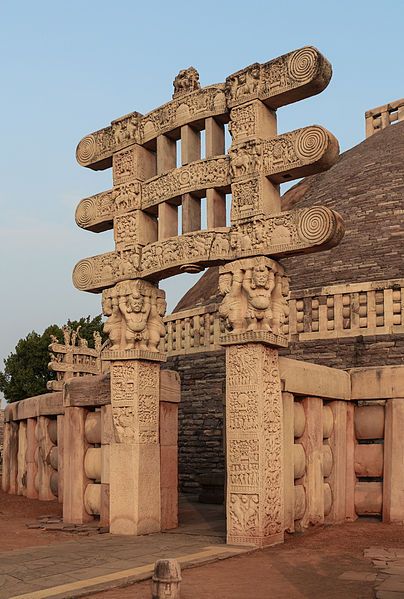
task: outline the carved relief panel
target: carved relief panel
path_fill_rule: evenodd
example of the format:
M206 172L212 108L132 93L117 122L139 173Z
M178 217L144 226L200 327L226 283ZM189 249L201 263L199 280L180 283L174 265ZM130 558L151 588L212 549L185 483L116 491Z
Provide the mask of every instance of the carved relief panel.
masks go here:
M140 360L132 361L115 361L111 361L111 398L113 421L115 427L118 443L158 443L159 390L159 365Z
M282 426L281 391L277 351L262 345L249 343L244 345L229 345L226 349L226 397L227 491L228 528L226 540L230 543L244 543L262 546L283 540Z
M149 283L138 279L133 281L126 281L119 283L114 287L103 291L103 312L107 319L104 328L110 339L110 349L108 353L109 360L113 355L114 351L129 352L128 357L136 356L129 350L141 350L146 357L159 352L160 339L165 336L165 326L162 318L166 311L165 293Z
M269 340L274 344L285 345L286 337L283 333L283 325L287 317L289 287L287 278L282 267L272 260L262 257L249 259L239 260L220 268L219 283L220 290L224 297L219 309L219 314L225 319L227 328L230 332L224 336L223 342L231 342L233 338L236 342L250 341L254 339ZM269 332L273 335L265 335Z

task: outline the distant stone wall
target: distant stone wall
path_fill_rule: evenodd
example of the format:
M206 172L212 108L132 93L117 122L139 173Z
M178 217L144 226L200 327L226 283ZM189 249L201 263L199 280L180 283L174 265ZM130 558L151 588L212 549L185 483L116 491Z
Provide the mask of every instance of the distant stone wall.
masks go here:
M388 335L360 336L330 340L320 340L291 342L288 348L280 350L280 354L296 359L336 368L345 369L373 366L404 365L404 335Z
M224 472L223 423L224 403L225 367L224 350L171 357L167 363L167 368L178 371L181 379L181 400L179 406L179 478L181 491L189 493L199 492L199 476L206 473Z

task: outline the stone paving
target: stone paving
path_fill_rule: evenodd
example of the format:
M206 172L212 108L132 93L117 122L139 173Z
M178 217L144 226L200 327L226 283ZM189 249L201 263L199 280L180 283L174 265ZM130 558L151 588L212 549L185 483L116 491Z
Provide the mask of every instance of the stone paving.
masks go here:
M251 599L249 592L243 592L240 576L258 585L261 576L262 590L272 589L275 597L286 597L290 599L315 596L321 598L317 587L327 590L327 599L338 597L393 599L404 598L404 542L401 527L390 527L380 523L358 522L336 527L308 530L305 534L288 537L284 545L252 553L249 548L237 548L224 544L224 506L204 505L182 498L181 503L181 528L172 531L140 537L112 536L108 534L72 535L70 540L60 543L0 552L0 599L66 599L104 591L107 598L148 597L150 583L146 582L125 589L121 588L129 583L143 581L151 577L154 562L161 557L175 557L180 561L182 569L195 565L205 566L187 571L184 579L184 597L197 598L201 587L201 578L212 582L209 596L224 598L223 588L233 589L229 597ZM233 560L221 560L237 555L241 556ZM327 580L332 582L330 588L324 586ZM372 541L379 544L370 548Z
M21 596L27 599L34 599L44 597L68 597L79 596L87 590L100 590L117 586L123 581L139 580L149 577L155 561L160 558L169 557L181 558L183 565L206 562L240 553L240 549L224 545L221 536L202 536L190 534L180 534L160 533L141 537L125 537L106 534L83 538L56 545L2 553L0 563L0 599L8 599ZM52 592L40 592L50 588Z
M181 527L173 531L138 537L134 537L105 534L94 534L90 536L72 535L72 540L62 543L3 552L0 555L0 599L22 598L30 599L79 597L91 591L98 591L145 579L150 577L156 560L165 557L173 557L178 559L183 567L210 562L246 552L248 548L231 547L225 544L224 521L224 506L213 506L197 504L187 499L181 499Z
M370 559L377 570L375 577L375 585L376 593L375 597L378 599L404 599L404 549L388 548L377 546L365 549L364 556Z

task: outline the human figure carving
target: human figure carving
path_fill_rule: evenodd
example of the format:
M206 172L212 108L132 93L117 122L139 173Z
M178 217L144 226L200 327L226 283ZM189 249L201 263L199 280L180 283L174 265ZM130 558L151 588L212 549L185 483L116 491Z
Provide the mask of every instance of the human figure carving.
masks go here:
M147 340L147 332L146 327L148 318L150 311L150 298L144 298L138 290L134 290L133 294L126 296L119 297L119 307L125 322L125 329L123 333L123 349L133 349L136 343L141 349L147 349L146 338Z
M219 307L219 313L221 317L225 318L232 329L233 334L243 332L245 325L246 299L243 295L242 290L243 273L240 269L231 274L222 275L219 279L219 288L221 293L224 294L224 298Z
M228 327L235 335L249 331L264 331L282 334L282 326L287 316L288 278L283 275L283 269L273 261L263 258L254 258L235 261L229 267L223 267L224 271L219 275L219 288L224 297L219 308L219 313L222 318L226 319Z
M271 294L275 286L275 275L273 271L268 269L264 264L256 264L251 271L246 273L243 282L243 289L247 292L248 302L248 307L246 317L248 325L246 330L259 330L271 331L272 311L272 307Z
M121 333L122 315L119 308L117 294L113 291L111 296L106 298L103 303L103 314L109 317L104 325L104 331L109 337L111 344L111 350L119 349L121 342Z
M283 324L285 323L289 312L288 300L289 290L289 283L288 278L277 273L275 276L275 287L272 296L273 309L272 328L275 333L282 333Z
M165 334L163 318L166 308L163 292L156 289L152 284L137 280L118 283L115 288L106 290L103 297L103 312L108 318L104 326L104 330L109 336L111 344L110 350L126 350L137 349L157 352L161 337Z
M157 296L154 301L152 301L148 324L149 336L149 349L152 351L159 351L159 346L161 338L165 336L165 326L162 318L165 314L166 310L166 302L164 298Z
M71 328L66 325L62 327L64 342L65 345L68 346L70 345L71 336L72 330L71 332Z

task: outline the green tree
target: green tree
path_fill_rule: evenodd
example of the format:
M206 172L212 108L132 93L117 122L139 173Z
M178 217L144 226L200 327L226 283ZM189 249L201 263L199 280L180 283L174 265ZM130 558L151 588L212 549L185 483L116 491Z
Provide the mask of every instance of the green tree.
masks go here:
M51 342L51 334L63 343L63 329L57 325L51 325L40 335L34 331L28 334L26 338L19 340L14 351L4 361L5 369L0 374L0 389L4 394L6 400L10 403L47 392L46 383L55 378L55 373L48 370L49 354L48 346ZM102 316L100 315L92 319L88 316L75 321L68 321L67 326L76 331L79 326L79 333L80 337L87 339L89 347L94 347L93 333L96 331L100 332L104 341Z

